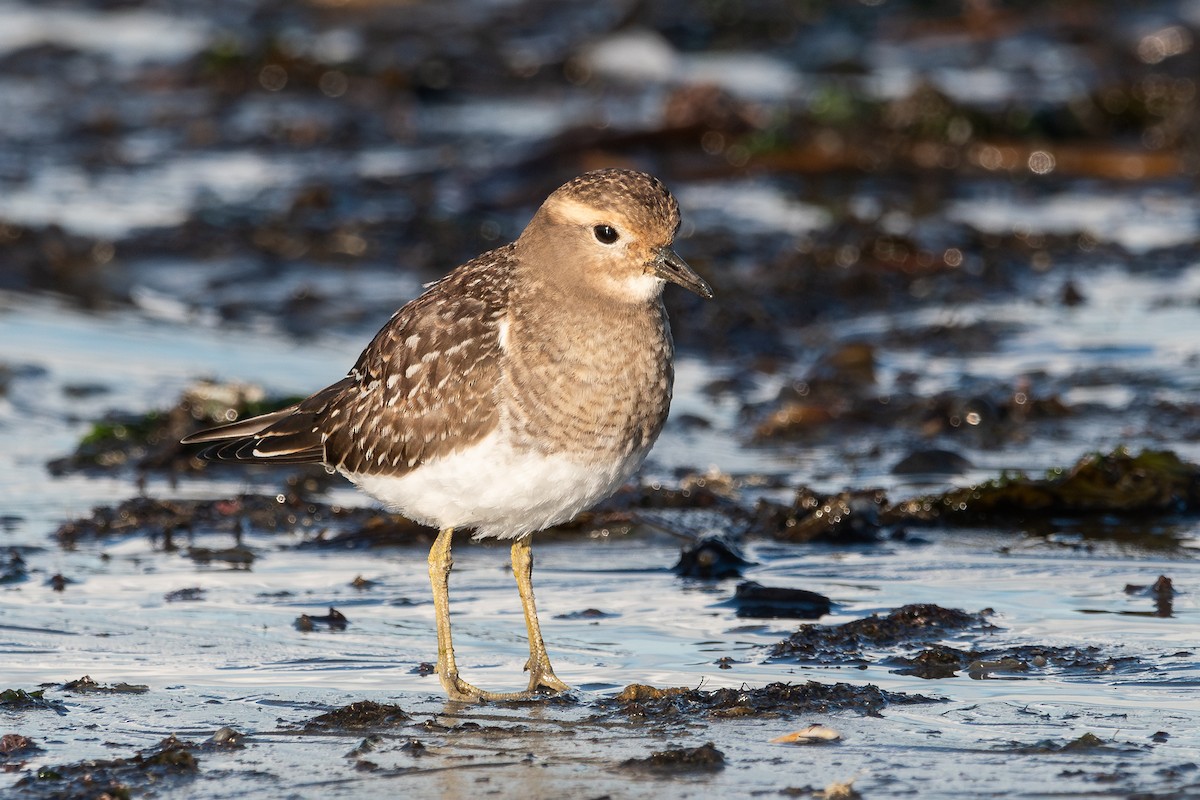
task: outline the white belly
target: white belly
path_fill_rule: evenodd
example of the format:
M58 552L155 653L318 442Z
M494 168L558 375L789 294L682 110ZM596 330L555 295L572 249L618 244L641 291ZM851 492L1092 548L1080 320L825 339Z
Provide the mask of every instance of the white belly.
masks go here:
M645 451L589 464L560 455L546 455L515 450L496 432L467 449L423 465L401 477L378 475L345 475L365 492L381 501L387 508L421 523L440 528L475 528L477 537L515 538L568 520L618 489L644 462Z

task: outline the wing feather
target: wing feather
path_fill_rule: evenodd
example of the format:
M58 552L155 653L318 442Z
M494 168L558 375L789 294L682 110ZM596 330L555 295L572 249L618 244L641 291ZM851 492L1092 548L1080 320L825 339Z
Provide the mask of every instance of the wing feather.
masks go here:
M498 425L496 390L501 378L499 325L506 314L512 254L510 244L459 267L393 315L363 352L347 377L293 406L278 411L193 434L183 443L214 443L199 454L206 459L232 462L288 464L319 462L351 474L403 474L421 464L476 442Z

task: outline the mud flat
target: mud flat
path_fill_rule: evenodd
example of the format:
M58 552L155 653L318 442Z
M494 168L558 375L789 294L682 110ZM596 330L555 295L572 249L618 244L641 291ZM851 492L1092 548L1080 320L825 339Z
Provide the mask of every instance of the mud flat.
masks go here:
M1110 797L1188 798L1200 794L1200 604L1200 281L1196 80L1200 18L1184 3L994 8L986 4L606 4L321 2L79 3L64 7L12 0L0 11L0 337L0 795L17 797L456 796ZM538 599L557 671L576 689L543 704L454 705L440 697L425 557L431 532L377 509L324 471L225 470L206 466L176 442L194 428L281 405L339 378L390 313L448 267L512 237L549 188L600 165L632 165L663 176L685 211L678 249L716 289L717 303L668 295L680 355L672 419L644 472L608 502L536 540ZM489 689L521 688L526 647L504 548L462 542L453 575L456 646L465 677Z

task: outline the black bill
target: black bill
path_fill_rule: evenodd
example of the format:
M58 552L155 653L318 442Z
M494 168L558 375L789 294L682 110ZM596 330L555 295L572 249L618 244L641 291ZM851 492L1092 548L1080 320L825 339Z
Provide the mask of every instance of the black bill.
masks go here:
M677 254L670 247L664 247L659 252L658 257L652 264L655 274L664 279L679 285L697 294L706 299L710 299L714 296L711 287L693 271L691 267Z

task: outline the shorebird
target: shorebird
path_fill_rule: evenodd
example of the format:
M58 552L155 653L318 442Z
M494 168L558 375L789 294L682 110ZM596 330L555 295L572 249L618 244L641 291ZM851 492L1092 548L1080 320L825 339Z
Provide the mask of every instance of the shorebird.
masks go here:
M200 455L211 460L273 464L320 463L344 476L393 511L439 530L428 559L438 638L437 674L450 699L463 701L531 699L570 688L554 674L540 629L532 585L531 534L569 519L616 491L642 464L666 421L673 385L673 343L661 294L668 281L711 299L712 290L672 249L680 219L677 201L659 179L633 170L607 169L582 174L551 193L517 240L457 267L395 313L366 348L346 377L294 406L190 435L183 443L213 443ZM476 537L511 539L511 563L523 607L529 643L529 685L525 692L497 693L480 690L459 676L452 643L448 591L453 530L473 529Z

